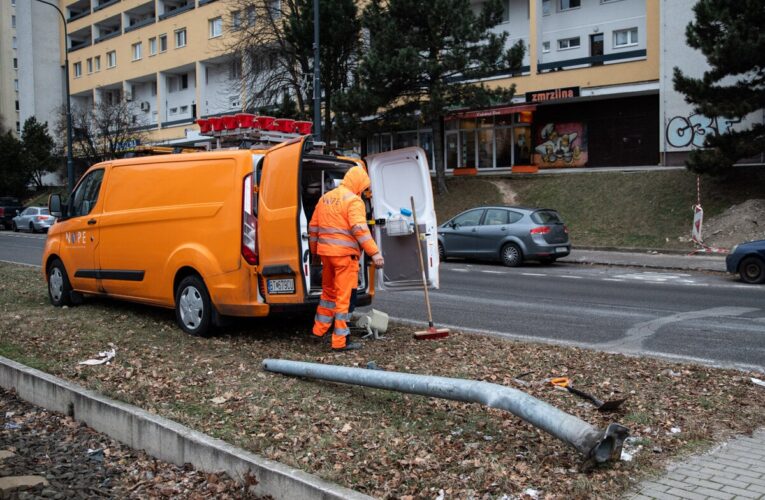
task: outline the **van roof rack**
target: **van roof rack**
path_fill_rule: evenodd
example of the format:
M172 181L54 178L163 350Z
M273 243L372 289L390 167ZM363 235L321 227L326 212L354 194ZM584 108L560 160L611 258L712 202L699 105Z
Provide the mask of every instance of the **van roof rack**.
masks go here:
M275 145L292 139L311 134L313 123L309 121L304 121L245 113L236 113L238 114L197 119L196 123L200 128L200 135L216 139L215 150L229 147L248 148L269 148ZM324 146L319 142L314 142L314 146Z

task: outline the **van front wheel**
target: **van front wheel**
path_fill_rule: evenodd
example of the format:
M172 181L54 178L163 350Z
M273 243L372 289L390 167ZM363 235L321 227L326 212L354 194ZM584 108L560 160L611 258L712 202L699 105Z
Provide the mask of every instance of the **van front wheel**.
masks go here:
M212 311L212 306L207 289L202 279L197 276L192 275L185 278L180 282L176 290L175 299L175 309L177 321L182 330L194 336L207 337L210 333Z
M71 298L72 290L64 265L60 260L56 259L51 264L48 269L48 288L49 298L52 305L58 307L67 306L72 304Z

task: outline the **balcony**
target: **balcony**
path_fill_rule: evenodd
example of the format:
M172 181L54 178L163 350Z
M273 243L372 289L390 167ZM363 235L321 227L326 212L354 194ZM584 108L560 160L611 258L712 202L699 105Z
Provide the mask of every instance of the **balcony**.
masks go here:
M195 8L195 4L193 0L165 0L164 2L160 2L160 9L163 13L159 15L159 20L163 20L180 14L186 12Z
M94 40L94 43L99 43L117 36L122 33L121 20L121 15L116 15L94 25L97 35Z
M117 3L121 1L119 0L104 0L102 1L97 1L95 6L93 8L93 12L96 12L100 10L104 9Z
M92 45L91 29L89 25L88 27L69 33L68 38L68 47L67 51L72 52Z
M129 10L125 12L125 25L124 32L127 33L156 22L156 13L154 7L154 3L150 2Z

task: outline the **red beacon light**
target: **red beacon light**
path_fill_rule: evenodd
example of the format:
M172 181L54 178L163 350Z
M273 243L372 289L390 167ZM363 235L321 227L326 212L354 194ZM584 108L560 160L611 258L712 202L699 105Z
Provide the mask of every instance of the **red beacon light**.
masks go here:
M285 133L294 133L295 129L295 120L282 118L274 121L273 126L277 131Z
M208 119L208 120L211 130L215 132L220 132L223 128L223 123L221 118L219 117L212 117Z
M206 134L210 132L211 130L211 125L209 120L207 119L197 119L196 122L197 124L200 128L200 133L202 134Z
M238 121L235 115L225 115L221 117L223 129L228 130L236 130L238 127Z
M247 113L239 113L234 116L237 120L239 128L256 128L255 115Z
M312 129L313 123L309 121L296 121L295 126L297 133L301 135L309 135L312 133Z
M256 120L260 128L265 131L273 130L272 126L276 118L269 116L257 116Z

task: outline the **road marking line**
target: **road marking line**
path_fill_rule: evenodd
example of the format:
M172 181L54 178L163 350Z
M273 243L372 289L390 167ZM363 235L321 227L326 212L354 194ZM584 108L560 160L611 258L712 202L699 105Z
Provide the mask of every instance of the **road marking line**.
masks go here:
M531 273L523 272L525 273L521 273L521 275L528 276L547 276L547 274L537 273Z
M506 273L502 271L487 270L483 270L480 272L490 274L506 274Z
M562 275L561 278L576 279L582 279L584 278L580 276Z
M605 348L615 348L635 352L639 352L642 348L643 342L654 335L663 326L668 324L697 319L722 316L739 316L751 312L760 310L756 308L734 307L718 307L701 310L678 313L637 324L628 330L623 338L600 344Z
M624 282L626 280L621 279L607 278L602 278L602 281L620 282Z
M469 269L459 268L453 268L455 269L450 269L451 271L460 272L467 272L471 271Z

